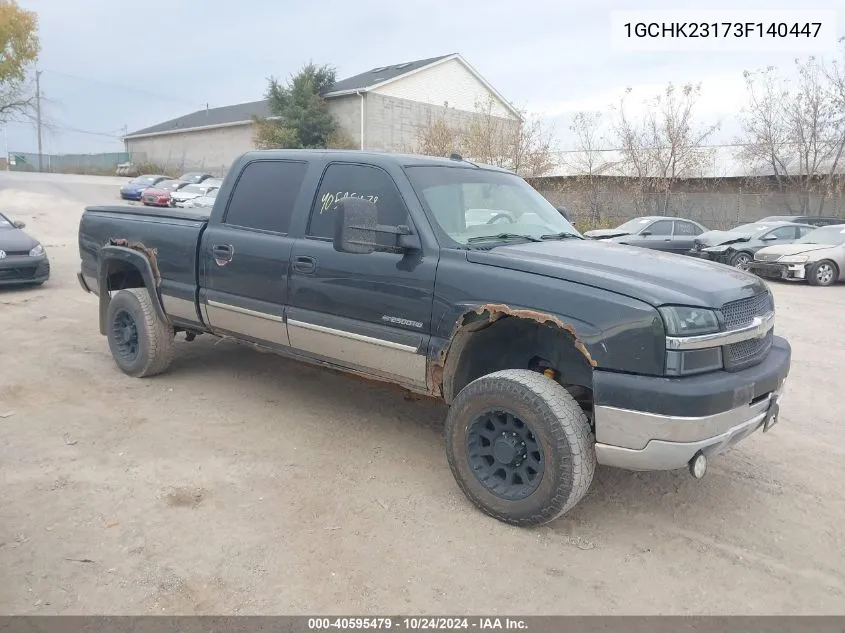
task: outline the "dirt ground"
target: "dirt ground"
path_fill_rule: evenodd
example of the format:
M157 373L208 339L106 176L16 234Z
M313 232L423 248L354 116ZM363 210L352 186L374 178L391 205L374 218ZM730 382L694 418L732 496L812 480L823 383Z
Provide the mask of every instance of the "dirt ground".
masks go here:
M97 329L97 302L78 287L77 223L84 204L115 203L119 179L0 173L0 206L44 243L53 264L53 278L40 289L0 291L0 614L309 614L320 613L623 614L845 614L845 432L840 397L845 390L844 286L822 289L775 283L779 331L792 341L794 358L780 424L768 435L757 434L712 463L705 479L696 483L687 472L638 474L600 468L589 495L566 517L536 530L508 527L477 512L456 487L446 462L441 431L446 408L432 401L407 401L401 391L306 366L207 337L177 343L177 358L168 374L147 380L130 379L117 370Z

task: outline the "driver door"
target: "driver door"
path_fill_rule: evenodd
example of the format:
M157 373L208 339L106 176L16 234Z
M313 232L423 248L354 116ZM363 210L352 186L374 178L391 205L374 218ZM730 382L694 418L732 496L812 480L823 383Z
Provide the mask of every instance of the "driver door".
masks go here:
M660 219L653 222L642 230L633 240L624 240L630 244L650 249L668 252L672 250L673 221Z
M288 306L285 312L291 346L307 354L355 370L371 373L416 386L426 386L426 352L430 335L437 253L399 253L380 250L367 254L336 252L332 240L335 229L332 201L349 196L366 198L377 205L379 224L408 226L417 233L404 200L391 175L379 167L345 162L332 162L326 167L311 212L305 235L294 243L291 259ZM395 244L395 236L380 233L377 240L385 248Z

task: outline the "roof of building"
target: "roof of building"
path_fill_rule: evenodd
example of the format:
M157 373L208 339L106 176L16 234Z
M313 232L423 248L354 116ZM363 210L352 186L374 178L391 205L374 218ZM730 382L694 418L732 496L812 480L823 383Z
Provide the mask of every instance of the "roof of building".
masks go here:
M325 96L331 96L336 94L363 90L398 78L425 67L438 61L454 56L456 54L450 54L431 58L400 63L394 65L377 67L359 74L336 82Z
M226 125L237 124L252 120L253 116L264 117L271 116L268 100L257 101L213 108L204 109L151 126L131 133L124 138L146 135L152 135L175 131L183 131L189 129L200 129L206 127L218 127Z
M132 132L123 138L126 139L218 127L239 125L250 122L256 117L263 118L270 117L269 100L264 100L201 110ZM357 92L365 92L370 89L388 83L437 63L442 63L452 59L458 59L475 76L521 120L522 115L465 60L457 53L374 68L370 70L336 82L323 97L330 98Z

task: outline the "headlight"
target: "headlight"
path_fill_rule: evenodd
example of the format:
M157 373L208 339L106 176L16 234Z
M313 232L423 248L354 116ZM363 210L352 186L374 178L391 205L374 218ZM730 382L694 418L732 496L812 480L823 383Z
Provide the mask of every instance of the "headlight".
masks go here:
M729 247L728 246L720 245L721 246L717 246L707 247L700 250L702 250L706 252L722 252L726 251Z
M786 263L806 263L809 259L809 257L805 255L786 255L779 258L777 262Z
M665 323L667 334L671 336L693 336L714 333L719 331L719 322L715 312L709 309L680 306L666 306L658 309Z
M36 246L32 248L29 252L29 256L30 256L34 257L43 255L45 252L43 247L39 244L36 245Z

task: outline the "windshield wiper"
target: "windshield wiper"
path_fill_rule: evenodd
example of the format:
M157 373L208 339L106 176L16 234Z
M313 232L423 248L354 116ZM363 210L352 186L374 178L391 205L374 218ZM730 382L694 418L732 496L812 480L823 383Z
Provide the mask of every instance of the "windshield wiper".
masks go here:
M540 239L545 240L565 239L572 238L583 239L582 237L572 233L566 232L559 232L561 233L545 234L540 236Z
M513 233L500 233L495 235L488 235L471 237L467 241L467 243L496 240L519 239L535 242L540 242L542 240L532 236L528 235Z

